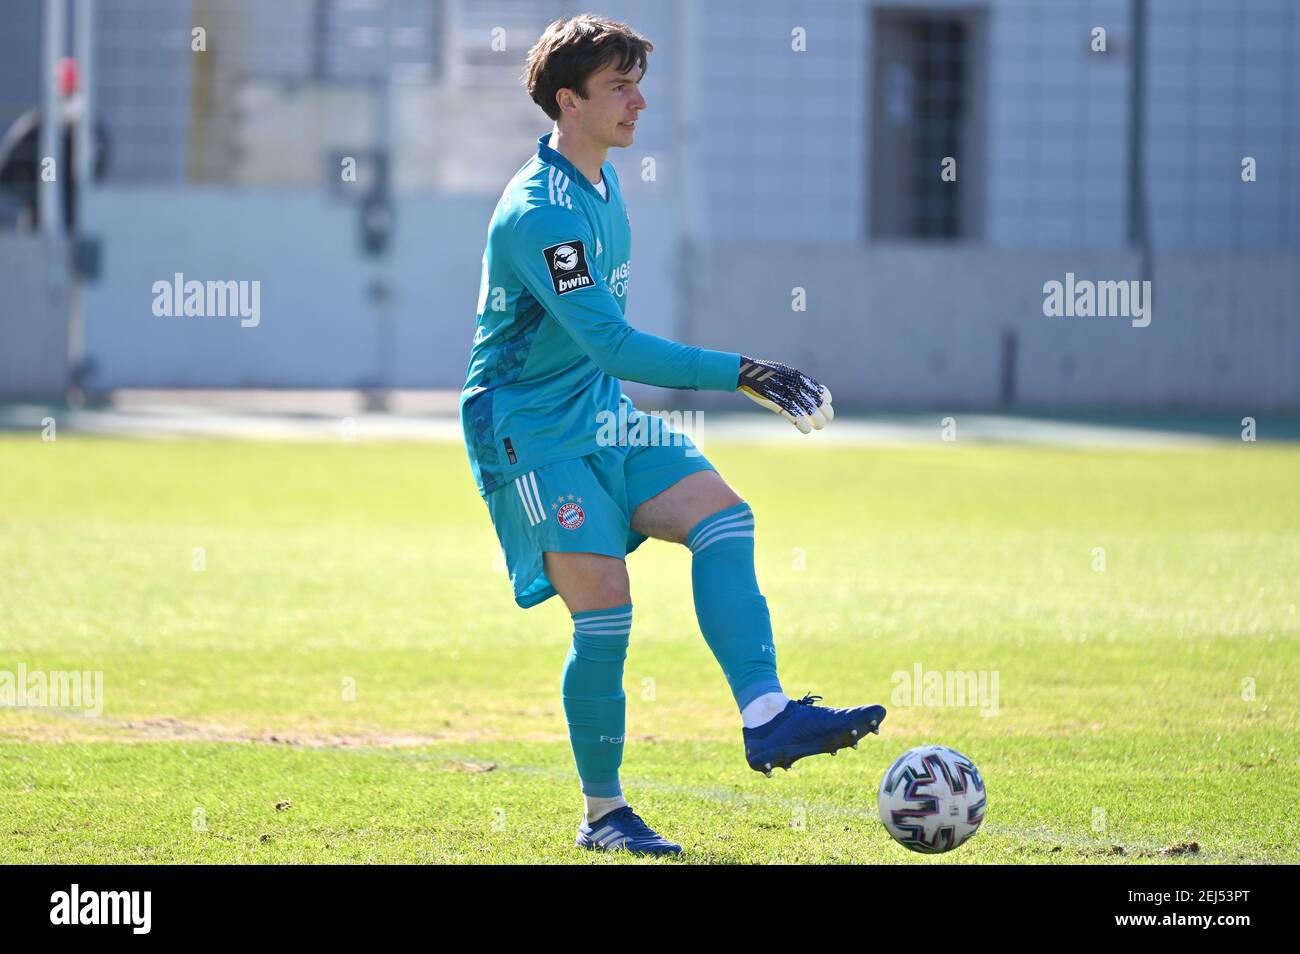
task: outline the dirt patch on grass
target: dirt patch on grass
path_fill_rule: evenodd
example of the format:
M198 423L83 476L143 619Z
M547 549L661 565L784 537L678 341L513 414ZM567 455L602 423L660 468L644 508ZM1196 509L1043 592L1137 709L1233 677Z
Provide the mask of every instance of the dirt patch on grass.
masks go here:
M173 718L159 718L115 723L114 729L153 740L177 740L188 739L218 742L247 742L316 748L379 747L384 748L419 747L445 741L454 736L447 734L430 735L370 733L342 734L283 731L247 731L219 725L189 723Z
M479 742L502 741L504 736L479 730L448 730L432 733L370 731L351 733L335 733L304 730L259 730L213 723L195 723L171 717L159 717L133 720L46 718L42 714L14 722L0 722L0 738L37 742L96 742L125 743L169 741L187 741L281 745L314 749L329 748L418 748L446 742ZM529 741L564 741L568 737L550 733L527 737ZM522 740L519 735L511 735L512 740Z

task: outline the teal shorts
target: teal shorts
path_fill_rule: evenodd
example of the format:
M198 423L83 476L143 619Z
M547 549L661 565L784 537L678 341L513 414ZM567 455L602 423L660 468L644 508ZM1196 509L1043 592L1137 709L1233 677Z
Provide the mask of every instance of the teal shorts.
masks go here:
M647 538L631 528L632 515L640 505L694 472L715 470L687 436L672 430L655 416L648 433L629 444L607 446L588 456L543 465L518 477L487 495L485 500L505 558L516 603L526 609L557 595L544 570L543 554L548 551L595 553L623 559Z

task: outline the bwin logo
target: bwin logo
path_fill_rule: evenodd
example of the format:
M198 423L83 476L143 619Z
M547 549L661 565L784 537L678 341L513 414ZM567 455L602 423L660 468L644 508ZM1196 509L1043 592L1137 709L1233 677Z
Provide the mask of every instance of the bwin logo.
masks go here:
M578 260L577 251L571 246L565 245L556 250L553 260L556 267L566 271L572 270L577 264Z
M556 294L561 295L592 286L596 284L589 271L586 250L581 240L568 240L543 249L544 260Z
M51 896L52 909L50 915L50 923L56 925L131 925L134 934L148 934L151 929L151 891L93 891L81 892L78 884L72 883L70 891L56 891Z

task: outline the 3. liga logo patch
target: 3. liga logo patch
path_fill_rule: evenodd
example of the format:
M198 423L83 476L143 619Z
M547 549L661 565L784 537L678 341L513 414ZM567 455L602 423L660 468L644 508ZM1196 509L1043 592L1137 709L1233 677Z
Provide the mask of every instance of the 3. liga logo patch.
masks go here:
M543 252L556 295L562 295L596 284L589 272L585 248L582 242L577 239L548 247Z
M582 498L571 495L565 496L561 495L551 506L555 511L557 523L563 528L569 530L575 530L581 527L585 521L585 513L581 506Z

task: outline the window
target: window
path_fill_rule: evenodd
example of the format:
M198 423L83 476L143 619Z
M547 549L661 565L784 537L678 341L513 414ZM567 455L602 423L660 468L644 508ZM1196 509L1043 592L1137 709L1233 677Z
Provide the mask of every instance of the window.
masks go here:
M982 11L941 11L878 8L873 17L872 124L870 234L873 238L957 239L978 236L982 180L982 55L985 17ZM955 159L948 176L943 176L945 158Z

